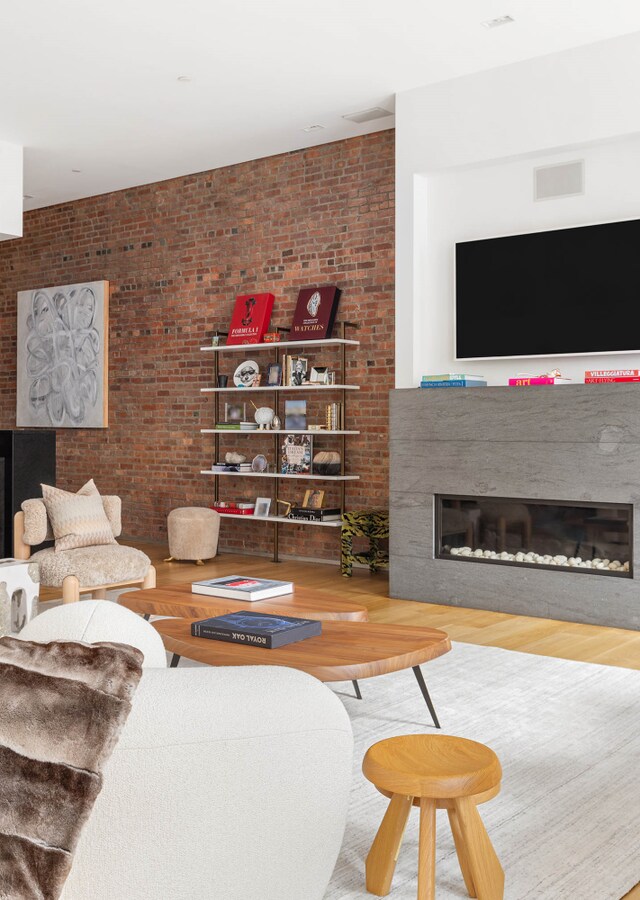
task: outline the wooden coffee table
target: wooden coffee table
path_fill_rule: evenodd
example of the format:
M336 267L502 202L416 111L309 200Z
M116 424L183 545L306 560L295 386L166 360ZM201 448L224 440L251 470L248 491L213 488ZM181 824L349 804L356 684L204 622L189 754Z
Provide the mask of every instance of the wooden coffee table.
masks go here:
M187 618L206 618L233 612L248 610L276 615L288 615L311 619L364 621L368 620L367 608L309 588L297 587L294 593L271 599L253 602L224 599L192 593L191 584L187 583L158 588L140 590L124 593L118 599L119 604L148 618L153 615Z
M162 637L166 649L174 654L170 665L175 668L181 656L213 666L279 665L298 669L314 676L324 682L351 680L357 689L357 680L412 668L436 727L440 726L419 666L451 650L449 638L445 632L430 628L347 621L323 621L321 635L276 649L268 649L200 638L191 636L191 620L179 619L163 619L152 624ZM361 699L359 689L356 696Z

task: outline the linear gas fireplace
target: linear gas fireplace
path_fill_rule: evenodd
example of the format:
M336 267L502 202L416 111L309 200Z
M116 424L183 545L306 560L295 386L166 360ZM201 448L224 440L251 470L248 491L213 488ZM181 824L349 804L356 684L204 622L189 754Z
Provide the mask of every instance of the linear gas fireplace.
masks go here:
M390 597L640 630L640 527L636 527L640 506L640 384L623 384L575 384L552 387L494 387L432 391L413 389L392 391L390 405Z
M569 569L576 572L632 578L632 506L627 504L505 498L458 495L435 495L436 528L435 533L435 554L436 558L479 563L524 566L553 569Z

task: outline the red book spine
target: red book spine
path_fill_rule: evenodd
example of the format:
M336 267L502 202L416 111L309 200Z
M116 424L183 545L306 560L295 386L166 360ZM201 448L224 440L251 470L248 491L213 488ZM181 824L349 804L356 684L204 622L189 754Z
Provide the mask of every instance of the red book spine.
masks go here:
M508 384L512 386L548 385L552 385L555 384L555 379L550 377L540 377L528 378L513 378L509 379Z
M585 372L585 379L599 378L616 379L622 378L626 379L631 378L640 378L640 370L636 369L619 370L589 370Z
M596 383L635 383L640 382L640 376L635 376L633 377L585 377L585 384Z

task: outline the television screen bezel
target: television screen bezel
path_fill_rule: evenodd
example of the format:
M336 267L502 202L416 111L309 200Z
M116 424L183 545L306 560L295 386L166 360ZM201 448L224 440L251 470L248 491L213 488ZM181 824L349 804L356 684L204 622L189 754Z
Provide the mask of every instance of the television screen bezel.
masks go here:
M457 356L457 282L456 249L459 244L504 238L537 234L543 234L561 231L605 225L621 224L627 222L640 222L640 216L632 216L627 218L569 224L555 227L543 228L526 231L518 231L464 239L454 242L453 249L453 301L452 305L453 325L453 357L456 362L490 360L535 359L556 359L595 356L617 356L640 355L640 347L634 350L600 351L583 351L575 353L557 353L526 355L518 354L514 355L461 357Z

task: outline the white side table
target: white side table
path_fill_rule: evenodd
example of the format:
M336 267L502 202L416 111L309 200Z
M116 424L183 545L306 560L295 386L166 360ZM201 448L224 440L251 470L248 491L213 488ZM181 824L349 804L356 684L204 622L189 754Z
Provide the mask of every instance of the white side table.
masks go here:
M37 563L9 558L0 559L0 637L9 634L16 634L38 613L39 583L39 567Z

